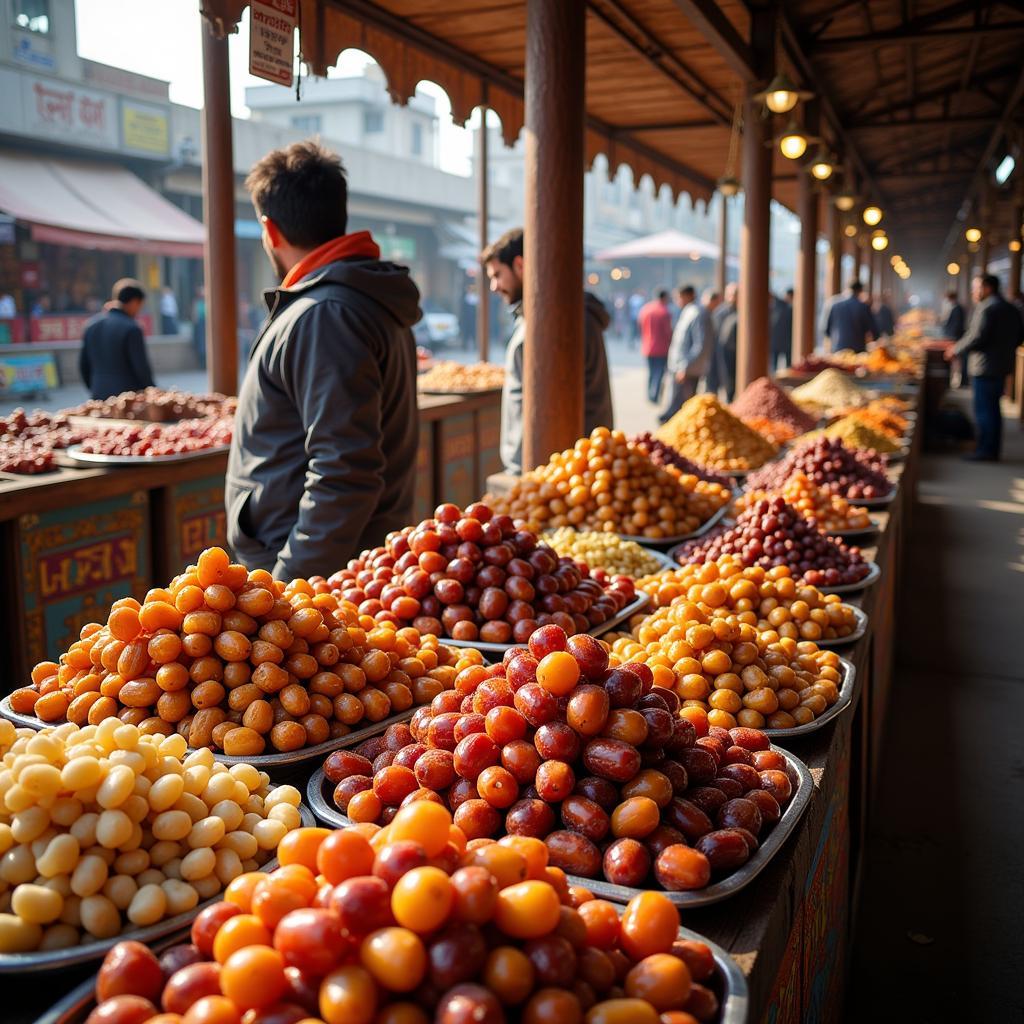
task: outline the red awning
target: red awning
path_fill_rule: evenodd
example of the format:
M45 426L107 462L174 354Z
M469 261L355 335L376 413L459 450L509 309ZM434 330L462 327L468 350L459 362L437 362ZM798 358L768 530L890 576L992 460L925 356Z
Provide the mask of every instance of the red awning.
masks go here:
M203 257L204 229L202 224L164 198L130 171L117 166L94 162L6 152L0 154L0 210L29 225L33 240L88 249L198 258Z

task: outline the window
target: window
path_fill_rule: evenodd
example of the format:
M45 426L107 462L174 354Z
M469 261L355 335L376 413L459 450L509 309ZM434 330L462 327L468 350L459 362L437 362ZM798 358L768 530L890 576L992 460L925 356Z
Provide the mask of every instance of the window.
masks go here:
M316 134L320 132L322 127L322 119L320 115L296 115L291 117L291 123L292 127L304 133L311 134Z
M413 123L412 128L412 141L411 143L412 155L419 157L423 155L423 126L418 123Z
M384 114L382 110L376 109L364 110L363 121L364 133L369 134L382 132L384 127Z
M49 11L49 0L14 0L14 23L16 27L29 31L48 35L50 26Z

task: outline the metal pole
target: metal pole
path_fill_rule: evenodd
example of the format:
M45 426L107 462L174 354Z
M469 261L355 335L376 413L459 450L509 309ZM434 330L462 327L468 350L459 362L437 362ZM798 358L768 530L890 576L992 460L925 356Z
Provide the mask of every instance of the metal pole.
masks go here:
M528 470L547 460L552 453L571 446L582 432L584 414L583 231L585 0L528 0L525 87L525 123L524 307L526 327L523 374L524 419L523 470Z
M798 172L797 212L801 222L800 244L797 255L792 338L792 360L795 365L814 350L815 337L816 283L817 254L816 247L818 229L819 199L812 176L802 167Z
M215 35L209 22L203 17L201 30L204 85L204 102L201 131L203 208L206 237L204 256L204 283L207 318L206 348L209 380L213 390L231 395L237 392L237 293L236 284L234 176L230 101L228 40Z
M489 243L489 180L487 112L487 105L480 107L481 119L477 137L477 208L479 227L479 248L481 253ZM484 268L480 266L478 279L477 338L479 360L484 363L488 360L490 327L489 308L489 282Z
M727 280L727 265L728 197L719 192L720 205L718 229L719 260L716 269L716 289L719 295L723 295Z

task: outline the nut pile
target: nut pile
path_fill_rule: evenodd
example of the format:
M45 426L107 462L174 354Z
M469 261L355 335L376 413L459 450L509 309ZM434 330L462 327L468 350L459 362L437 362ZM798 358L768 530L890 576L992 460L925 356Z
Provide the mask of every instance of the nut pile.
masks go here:
M747 490L734 502L734 508L738 513L763 500L768 500L777 495L808 520L812 520L818 528L828 533L840 533L871 528L872 523L867 509L851 505L844 497L828 493L817 487L803 472L796 472L775 492Z
M670 445L664 443L649 432L634 437L631 442L647 455L656 464L671 471L675 469L681 479L691 476L706 483L719 485L727 490L731 489L732 481L728 476L718 473L687 458Z
M680 546L673 551L680 564L693 564L716 560L723 555L734 555L746 566L758 565L768 568L787 565L794 574L813 586L835 586L859 582L870 573L870 568L857 547L850 547L829 536L791 507L779 496L756 503L740 514L733 526Z
M837 702L841 680L839 657L832 651L819 649L815 642L782 637L777 630L763 631L734 615L721 615L703 596L718 602L726 588L718 579L711 579L702 588L707 595L689 592L699 600L680 599L658 610L638 625L631 637L620 637L613 642L612 653L623 660L645 663L653 673L656 684L673 688L683 703L680 714L701 730L708 727L729 729L788 728L808 724ZM685 763L693 779L692 766Z
M410 624L419 631L463 641L497 643L525 642L537 627L553 622L570 631L584 631L609 620L636 597L632 580L626 577L598 581L584 564L560 556L530 530L516 526L509 515L494 515L490 507L478 502L463 510L452 504L439 505L432 518L388 536L384 546L365 552L325 582L336 596L357 606L360 613L395 625Z
M887 460L875 452L847 447L841 440L832 438L818 438L800 444L777 462L765 467L747 478L746 486L751 489L772 492L780 490L792 474L803 472L813 484L827 493L839 495L852 502L888 497L895 487L886 474Z
M714 1020L719 1011L716 965L710 948L703 942L679 939L679 912L662 893L641 893L624 908L597 899L552 867L543 843L518 837L472 848L443 807L423 801L405 807L385 831L302 829L290 835L278 850L282 866L266 876L242 876L223 900L200 913L191 930L191 944L171 948L159 959L138 943L120 943L107 955L96 982L97 1008L86 1024L139 1024L147 1020L234 1024L239 1021L318 1021L322 1024L498 1024L510 1019L536 1024L589 1024L652 1024Z
M689 534L707 520L722 503L717 495L688 490L677 477L654 463L641 449L628 443L624 433L599 426L590 436L579 439L573 448L553 455L548 463L519 478L507 495L486 497L496 511L524 521L533 530L570 526L644 537L654 540Z
M292 785L269 789L267 775L246 764L228 767L215 763L208 749L187 756L184 737L143 733L133 725L110 718L97 726L15 731L12 723L0 720L0 748L5 781L0 802L0 953L15 953L70 948L83 942L113 938L127 928L148 926L191 909L220 892L237 877L267 862L286 833L300 825L300 794Z
M659 428L657 437L694 461L718 470L741 471L755 469L771 459L777 454L777 448L731 413L713 395L701 394L690 398L671 419Z
M64 414L50 414L38 409L28 415L23 408L17 408L7 416L0 419L0 471L19 474L34 474L48 471L54 467L53 452L79 442L82 438L82 432L70 426Z
M491 390L501 388L504 381L504 369L499 365L487 363L463 364L453 361L440 361L433 364L430 369L418 377L418 386L421 390L458 392Z
M817 421L799 407L786 392L767 377L762 377L753 381L731 405L730 409L733 414L747 421L752 418L782 424L790 428L790 437L807 432L815 427Z
M651 552L635 542L620 538L617 534L592 531L577 531L569 527L563 527L541 537L561 556L571 558L587 565L592 569L601 569L608 573L640 577L656 572L664 566Z
M788 565L769 569L759 566L746 567L733 556L723 556L716 561L684 566L671 571L639 580L637 587L650 595L655 608L668 606L679 597L703 605L718 617L735 616L736 621L752 625L761 632L773 630L781 637L797 640L834 640L849 636L856 631L857 623L852 607L843 603L838 595L826 595L810 584L796 580Z
M397 629L393 623L379 624L329 593L303 580L286 586L265 572L230 563L224 549L210 548L166 589L150 590L143 605L129 598L115 602L105 625L89 624L57 664L43 661L32 670L32 684L11 694L12 709L49 723L66 720L82 726L114 718L139 726L143 733L182 734L192 748L213 747L231 756L250 756L318 744L432 699L452 678L460 658L480 660L477 652L457 652L412 629Z
M808 382L794 389L791 393L791 398L801 403L807 402L830 409L838 407L859 406L866 404L869 400L869 395L851 379L848 373L833 367L824 370Z
M849 418L861 423L897 443L903 440L909 427L909 420L898 411L876 400L861 408L837 410L837 415L842 418Z
M418 801L440 801L453 810L455 823L471 841L505 834L543 840L549 864L571 874L644 889L652 882L673 891L700 889L745 864L790 799L791 785L781 753L770 751L767 736L753 729L713 730L703 709L680 709L679 687L670 668L663 671L668 687L657 687L653 671L642 663L611 664L605 644L584 634L568 638L558 627L548 626L534 634L527 649L509 650L502 664L460 672L454 687L417 712L409 723L352 751L333 752L323 768L337 806L356 822L387 822ZM736 639L753 628L721 624Z

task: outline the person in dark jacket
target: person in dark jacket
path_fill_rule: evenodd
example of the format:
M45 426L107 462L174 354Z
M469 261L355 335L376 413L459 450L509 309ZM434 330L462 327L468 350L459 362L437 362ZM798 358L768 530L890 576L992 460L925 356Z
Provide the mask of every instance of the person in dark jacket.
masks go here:
M987 273L974 278L972 282L972 295L975 305L967 331L955 346L946 351L946 360L967 355L967 368L971 379L975 422L977 433L976 450L966 457L972 461L997 461L1001 455L1002 425L1000 402L1007 375L1013 371L1016 347L1021 343L1023 333L1021 319L1015 307L1001 296L999 278Z
M831 352L848 349L854 352L865 352L868 341L877 339L877 331L874 318L868 306L862 299L864 289L860 281L855 280L849 284L847 297L833 301L826 309L822 333L831 341Z
M116 282L112 290L112 299L106 306L104 312L90 320L85 329L79 359L80 374L93 399L102 400L126 391L138 391L155 384L141 329L135 320L145 301L145 291L137 280L125 278Z
M773 374L781 362L783 368L788 367L791 361L794 289L788 288L783 298L772 296L770 346L770 368Z
M493 292L500 294L512 308L515 326L506 351L505 378L503 387L499 452L507 473L518 475L523 472L522 455L523 417L523 351L526 329L522 303L523 287L523 230L516 227L485 249L481 256ZM603 334L610 321L610 315L599 299L589 292L584 292L584 362L583 373L584 395L584 435L599 426L613 427L613 411L608 366Z
M947 293L948 307L942 327L943 334L947 338L957 342L962 336L965 329L965 313L956 290L951 290Z
M891 294L886 291L881 294L878 302L873 311L877 338L890 337L895 333L895 321L891 306Z
M283 284L264 293L270 314L254 344L239 396L225 488L229 545L245 566L270 570L279 579L333 573L364 548L380 545L388 532L412 522L418 435L415 346L411 326L420 318L419 293L406 268L380 260L378 247L368 232L347 233L347 183L340 158L308 140L270 153L256 164L247 179L269 259Z
M707 389L710 394L717 395L720 388L724 388L727 394L731 396L734 392L735 382L736 358L738 283L729 281L725 287L722 300L711 313L711 321L716 340L715 353L707 376Z

